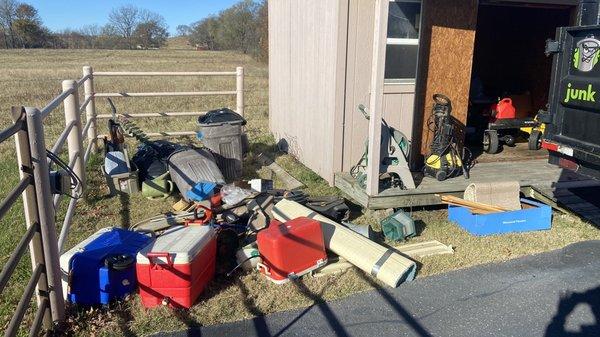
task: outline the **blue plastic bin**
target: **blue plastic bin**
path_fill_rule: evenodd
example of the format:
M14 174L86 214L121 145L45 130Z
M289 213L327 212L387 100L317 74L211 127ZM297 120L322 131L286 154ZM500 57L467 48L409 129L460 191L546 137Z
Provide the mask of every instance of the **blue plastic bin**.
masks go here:
M543 230L547 230L551 228L552 212L552 208L544 204L525 199L520 199L523 204L531 206L520 210L481 215L473 214L468 208L450 205L448 209L448 219L456 223L461 227L473 235L482 236L509 233Z
M154 240L150 236L139 233L117 228L104 228L62 255L60 261L62 272L63 290L67 301L81 305L106 305L112 300L122 298L136 290L137 286L135 267L135 257L138 252Z

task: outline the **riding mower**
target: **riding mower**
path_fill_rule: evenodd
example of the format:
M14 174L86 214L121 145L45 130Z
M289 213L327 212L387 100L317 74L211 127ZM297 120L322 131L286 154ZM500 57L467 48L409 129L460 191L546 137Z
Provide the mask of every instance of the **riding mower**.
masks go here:
M503 145L514 146L518 138L524 134L527 134L528 141L530 150L539 150L541 147L541 141L545 126L537 120L537 116L533 119L522 119L516 118L516 110L510 98L504 98L496 104L492 105L491 110L490 122L488 124L488 128L484 131L483 140L483 148L486 153L495 154L501 151Z

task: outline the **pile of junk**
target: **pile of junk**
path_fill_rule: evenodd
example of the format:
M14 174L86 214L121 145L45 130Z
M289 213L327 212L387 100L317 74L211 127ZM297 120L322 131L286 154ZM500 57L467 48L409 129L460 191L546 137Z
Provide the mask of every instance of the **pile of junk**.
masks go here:
M137 223L128 228L104 228L63 254L60 259L64 292L68 302L78 305L103 305L139 292L143 305L148 308L163 305L179 308L190 308L214 277L238 277L241 273L257 272L276 285L292 281L341 261L359 268L392 288L415 278L416 266L414 261L375 241L373 233L347 222L350 212L345 200L337 197L310 197L299 189L289 190L273 189L273 180L259 179L241 182L243 157L246 150L244 118L233 111L225 108L211 111L200 117L198 136L204 147L177 144L162 140L151 141L142 130L130 121L118 117L113 105L113 118L109 122L110 133L105 142L105 161L102 168L112 194L140 194L151 200L162 200L178 191L182 198L173 205L173 210ZM383 232L388 239L403 240L415 234L414 222L404 212L397 212L382 222ZM134 136L141 144L130 160L124 135Z

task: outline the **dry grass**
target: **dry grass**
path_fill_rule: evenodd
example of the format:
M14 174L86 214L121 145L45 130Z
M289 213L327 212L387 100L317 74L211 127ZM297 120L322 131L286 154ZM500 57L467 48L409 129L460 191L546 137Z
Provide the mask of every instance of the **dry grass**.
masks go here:
M10 121L8 113L10 105L44 106L59 90L61 80L80 78L82 65L91 65L98 70L153 70L157 71L198 70L231 70L240 64L246 67L248 133L252 143L251 153L245 169L245 177L266 176L267 172L257 169L253 157L257 152L274 152L274 141L268 133L267 68L242 55L225 52L199 52L174 48L178 50L142 51L0 51L0 126L5 127ZM73 310L69 326L73 335L141 335L159 331L180 329L194 325L216 324L309 305L318 300L335 300L378 285L358 270L349 270L343 274L319 279L304 278L305 290L291 284L276 287L256 274L238 274L229 279L220 278L213 282L195 307L190 312L165 309L145 310L136 295L107 309ZM600 238L599 230L589 225L563 216L555 216L552 231L481 238L474 237L447 221L445 210L428 211L420 210L412 214L420 223L420 236L410 242L435 239L457 248L454 255L422 259L418 278L489 262L502 261L524 255L559 248L573 242ZM136 195L129 200L105 197L107 192L97 168L100 162L98 158L90 166L91 188L86 198L78 207L68 246L73 245L100 228L136 222L154 213L168 210L175 199L171 198L167 202L149 201ZM97 79L97 91L148 91L226 89L234 87L234 80L185 78L169 79L151 78L133 79ZM119 109L124 112L197 111L234 104L233 100L225 101L218 98L170 98L166 99L120 99L116 102ZM21 207L19 203L0 224L0 265L5 262L24 229ZM0 329L6 325L30 272L29 261L23 261L0 300ZM310 194L324 195L340 193L286 154L276 160L293 175L305 183ZM17 181L14 146L9 142L0 146L0 188L5 194ZM193 130L194 118L144 120L139 124L148 130ZM50 144L63 128L64 120L58 111L45 123ZM376 224L380 213L368 212L355 221L365 224ZM107 105L100 101L98 107L100 113L109 113ZM23 325L32 321L29 314Z

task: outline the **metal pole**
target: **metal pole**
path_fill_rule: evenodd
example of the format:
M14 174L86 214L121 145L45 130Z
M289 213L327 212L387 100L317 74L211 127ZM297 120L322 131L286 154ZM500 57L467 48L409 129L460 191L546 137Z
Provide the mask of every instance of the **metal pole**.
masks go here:
M84 83L85 100L91 97L90 101L86 107L86 121L92 121L87 133L88 142L92 142L92 152L97 152L97 136L96 109L95 104L93 74L93 70L91 66L83 66L83 75L85 76L89 75L89 77Z
M67 142L69 155L69 162L74 162L73 170L80 179L82 183L81 192L85 189L86 184L85 173L85 164L83 158L84 153L81 132L82 134L82 126L79 109L79 100L77 86L77 82L73 80L66 80L62 82L63 92L72 91L72 92L64 101L65 119L65 123L68 128L72 124L73 126L67 138Z
M24 129L15 134L16 151L19 169L19 173L21 180L25 175L33 173L33 169L29 145L28 130ZM39 224L39 216L37 210L37 203L35 190L35 186L32 182L24 192L22 197L23 201L26 228L30 228L33 224ZM41 237L38 230L33 237L29 244L30 259L33 271L38 264L44 265L44 257ZM48 300L47 294L48 288L46 277L41 277L38 282L36 293L36 299L38 307L42 304L44 299ZM49 330L52 326L52 319L49 308L46 308L43 321L44 327ZM13 118L26 118L25 113L22 107L13 107Z
M52 196L49 179L49 169L47 161L46 149L43 125L41 112L36 108L26 108L28 132L30 144L30 149L33 166L33 170L40 225L48 285L50 304L53 322L60 322L64 320L65 316L65 308L62 290L57 240L57 235L55 225L55 213L52 201Z
M237 67L236 70L236 110L239 115L244 116L244 68L242 67Z

